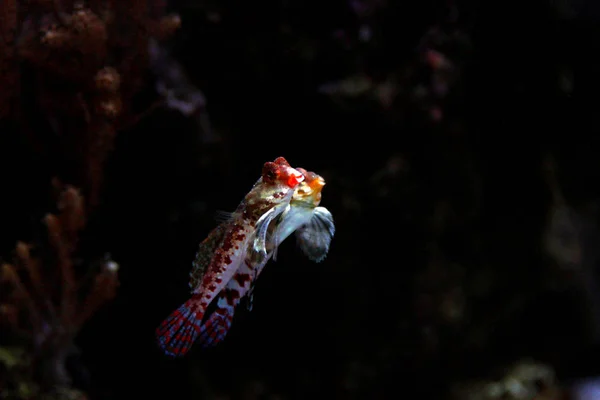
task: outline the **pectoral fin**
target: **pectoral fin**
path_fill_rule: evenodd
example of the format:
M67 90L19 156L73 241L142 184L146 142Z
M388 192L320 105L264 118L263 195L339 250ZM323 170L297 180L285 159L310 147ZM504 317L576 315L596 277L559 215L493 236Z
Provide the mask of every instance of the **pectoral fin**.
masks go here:
M252 259L254 262L261 263L266 260L268 251L267 246L267 237L269 226L273 220L281 214L286 209L285 205L274 207L260 217L256 224L256 231L251 250L252 252Z
M313 212L313 216L309 222L296 231L297 244L304 253L310 260L318 263L324 260L328 252L331 241L335 233L335 227L332 215L325 207L316 207Z

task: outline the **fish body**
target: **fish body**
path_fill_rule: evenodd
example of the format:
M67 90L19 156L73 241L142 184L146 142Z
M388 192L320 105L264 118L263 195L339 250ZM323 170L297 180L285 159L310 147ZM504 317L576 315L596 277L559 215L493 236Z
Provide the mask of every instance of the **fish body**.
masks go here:
M335 231L332 215L326 208L319 206L321 198L321 191L325 183L324 179L318 175L300 168L296 168L305 176L304 181L296 188L289 204L277 219L271 222L268 228L267 257L258 261L252 259L252 252L248 252L248 256L222 291L218 295L216 309L202 325L199 341L203 347L211 347L221 342L227 334L232 323L235 311L242 298L251 294L255 282L270 258L275 256L277 248L287 237L296 232L297 242L302 251L313 261L320 262L325 258ZM249 303L251 308L251 297Z
M191 297L167 317L156 330L156 335L159 346L167 355L175 357L184 355L188 352L198 336L204 315L208 306L225 287L245 260L248 252L252 252L252 258L260 262L266 260L267 256L266 246L268 225L287 209L297 185L304 180L304 175L292 167L282 156L273 161L264 164L261 176L233 213L229 219L217 226L199 246L190 275L189 285L191 290Z

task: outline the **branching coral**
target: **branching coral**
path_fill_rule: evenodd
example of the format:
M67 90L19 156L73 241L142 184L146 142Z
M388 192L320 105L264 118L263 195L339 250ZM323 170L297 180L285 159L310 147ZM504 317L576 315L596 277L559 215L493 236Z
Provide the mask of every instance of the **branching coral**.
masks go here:
M105 162L113 146L116 133L136 119L133 98L143 85L148 63L148 44L150 39L164 40L178 28L180 21L177 15L164 16L164 2L148 0L119 1L109 0L74 1L70 0L30 1L2 0L0 8L0 118L27 138L32 150L43 159L50 174L57 177L53 183L57 193L57 212L48 214L42 219L47 230L45 239L30 243L18 242L11 261L3 263L1 269L2 287L0 305L3 340L15 339L16 347L2 347L3 354L15 355L19 362L12 363L3 358L0 366L6 373L0 381L0 394L25 398L35 398L69 388L70 378L64 363L74 348L73 341L82 326L96 310L116 294L118 265L108 257L99 261L79 249L79 239L100 200Z
M70 379L65 369L65 359L73 349L73 340L83 323L105 302L114 296L118 285L117 276L118 264L107 258L96 268L88 268L87 273L80 276L75 265L75 254L79 232L85 224L85 218L83 198L75 188L67 185L62 189L58 201L59 214L47 214L44 219L47 229L47 244L51 251L47 254L41 253L36 255L34 250L42 250L22 242L17 244L13 263L3 263L2 268L2 279L9 294L1 306L3 321L24 340L34 358L31 367L31 374L42 373L42 382L54 385L64 385L69 383Z
M133 118L132 99L143 83L144 73L148 66L148 40L152 37L164 40L180 25L179 17L174 15L160 17L164 11L162 2L141 0L124 2L106 1L56 1L25 2L17 3L10 1L0 3L0 14L3 18L0 64L0 85L4 88L0 105L3 114L18 120L38 151L52 162L62 164L62 175L69 181L81 188L89 206L94 207L98 202L104 158L111 147L117 130ZM25 119L32 116L41 116L51 134L39 135L41 127ZM16 90L20 74L23 90Z

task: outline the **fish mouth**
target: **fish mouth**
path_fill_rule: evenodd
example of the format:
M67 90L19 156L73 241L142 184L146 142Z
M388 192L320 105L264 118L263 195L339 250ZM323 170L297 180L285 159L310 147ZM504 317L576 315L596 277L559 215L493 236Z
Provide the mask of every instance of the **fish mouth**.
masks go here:
M304 175L305 179L295 191L293 197L294 199L299 201L312 203L313 206L318 206L321 200L322 194L321 195L322 190L326 183L323 177L317 174L298 168Z
M315 174L316 176L311 180L307 182L310 188L314 191L320 193L325 185L326 184L324 179L320 176Z

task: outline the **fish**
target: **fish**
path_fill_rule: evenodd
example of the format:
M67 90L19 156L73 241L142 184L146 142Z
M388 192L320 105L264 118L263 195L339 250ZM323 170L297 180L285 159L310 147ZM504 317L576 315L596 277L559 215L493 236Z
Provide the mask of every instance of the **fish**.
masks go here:
M325 180L315 173L309 172L302 168L297 168L304 176L304 181L295 189L290 202L284 211L270 224L267 245L268 254L266 258L258 261L251 259L252 252L236 272L233 277L219 294L216 301L216 308L202 325L200 335L198 339L199 346L206 348L213 347L223 341L230 329L236 309L243 298L247 297L248 310L252 309L254 284L270 258L275 258L278 246L295 231L298 246L310 260L319 263L325 259L335 232L335 227L332 215L326 208L319 206L322 196L321 192L325 184Z
M266 162L263 166L261 176L231 215L210 232L208 236L200 244L194 260L189 283L191 297L167 317L156 329L155 334L159 348L169 357L178 357L187 354L198 337L203 318L209 305L225 287L248 256L260 263L267 260L267 245L268 225L287 209L296 188L304 179L304 175L296 169L292 168L285 158L280 157L271 162Z

